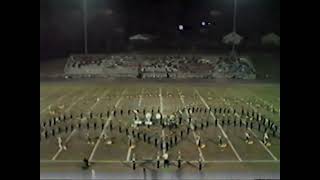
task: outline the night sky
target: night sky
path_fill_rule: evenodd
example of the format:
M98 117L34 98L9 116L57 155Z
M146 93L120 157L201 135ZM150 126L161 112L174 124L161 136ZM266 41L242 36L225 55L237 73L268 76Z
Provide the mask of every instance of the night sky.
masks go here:
M203 42L221 42L222 36L232 31L233 0L88 0L88 44L89 52L103 52L107 49L110 51L114 51L126 49L128 37L138 33L147 33L159 37L159 43L167 44L182 37L187 41L203 40ZM73 52L81 52L83 49L83 21L82 0L40 0L40 59L57 56L63 56ZM238 0L237 32L244 37L248 41L257 42L262 35L270 32L274 32L280 35L280 0ZM183 24L187 29L182 33L178 33L178 24ZM210 22L210 26L201 27L201 21Z

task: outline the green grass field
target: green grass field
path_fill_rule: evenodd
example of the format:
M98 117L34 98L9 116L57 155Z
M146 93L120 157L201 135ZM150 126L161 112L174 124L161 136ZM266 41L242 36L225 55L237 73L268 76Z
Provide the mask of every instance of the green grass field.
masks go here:
M208 107L219 107L233 108L240 113L242 108L246 111L257 111L280 126L280 85L256 83L245 84L235 83L228 84L192 83L187 84L179 83L144 83L140 82L132 83L98 83L72 82L65 81L61 82L40 82L40 124L46 123L45 128L40 128L40 163L42 169L58 168L62 171L74 168L80 167L84 157L89 158L95 167L101 171L128 172L132 171L131 162L134 153L137 163L137 167L145 167L156 170L155 160L158 153L163 154L159 146L154 146L154 139L163 139L167 142L176 135L178 138L177 143L170 146L167 152L172 163L169 169L160 169L160 171L177 171L176 162L180 150L183 161L182 170L186 173L198 172L198 160L203 158L204 162L203 172L263 172L280 173L280 132L275 138L269 133L272 146L266 147L260 142L263 137L263 132L257 129L257 122L249 131L243 124L240 128L238 120L235 127L232 120L230 125L226 124L222 125L222 119L230 117L221 113L203 112ZM135 133L141 132L140 140L135 136L135 148L129 151L128 138L125 132L125 128L132 132L133 113L128 114L128 110L139 109L139 117L143 118L142 109L150 112L152 108L161 112L166 116L184 108L192 106L198 107L203 110L191 114L193 124L197 126L197 130L192 130L187 134L186 129L191 126L186 121L190 114L183 112L183 122L175 129L163 128L158 124L149 128L143 127L135 129ZM66 115L68 120L59 122L54 125L48 126L48 120L59 115ZM106 144L101 137L103 131L114 141L112 145ZM67 150L60 150L57 141L58 136L62 137L63 143L67 145ZM244 132L250 132L253 144L249 145L245 143ZM196 136L200 136L205 148L199 148L196 144ZM228 145L224 148L218 146L218 136L223 136L223 142ZM95 140L93 144L87 144L86 133ZM150 138L150 143L144 141L142 137L143 132ZM209 126L201 129L201 124L208 122ZM215 126L215 118L219 118L219 125ZM88 117L89 112L93 112L93 119ZM46 130L49 134L47 138L43 137ZM82 112L84 116L83 120L79 117ZM184 135L180 137L180 131L184 131ZM116 110L117 114L113 117L112 113ZM54 128L55 136L50 133ZM124 114L120 116L120 110L123 110ZM68 118L72 113L73 119ZM80 121L81 128L77 127ZM89 128L85 127L89 122ZM119 127L123 129L119 133ZM109 111L110 116L106 116ZM99 113L103 113L101 118Z

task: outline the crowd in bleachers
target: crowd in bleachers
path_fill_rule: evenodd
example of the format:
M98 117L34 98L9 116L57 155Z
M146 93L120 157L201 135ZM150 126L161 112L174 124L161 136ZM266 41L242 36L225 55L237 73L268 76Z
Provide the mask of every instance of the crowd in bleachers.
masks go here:
M210 77L210 73L223 69L235 69L235 67L244 67L240 64L236 64L237 66L232 65L220 67L222 63L217 63L224 60L221 58L217 61L196 56L168 55L164 56L165 55L71 55L65 67L65 73L71 75L86 75L90 74L95 75L105 75L116 76L121 73L122 78L128 72L128 77L132 77L133 72L135 77L146 78L174 78L186 76L187 77ZM239 70L232 70L235 71Z
M139 72L140 73L141 73L140 77L143 78L176 78L180 76L185 75L178 72L184 72L188 71L188 66L190 66L190 64L198 64L204 63L199 61L200 57L190 56L180 56L176 55L174 56L170 56L150 57L148 56L144 58L145 63L141 68ZM193 74L196 75L196 73Z

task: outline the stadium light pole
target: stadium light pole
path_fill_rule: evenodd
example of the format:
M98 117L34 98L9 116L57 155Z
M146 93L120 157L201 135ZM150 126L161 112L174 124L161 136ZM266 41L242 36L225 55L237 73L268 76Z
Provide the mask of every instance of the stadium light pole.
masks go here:
M88 54L87 43L87 0L83 0L83 31L84 35L83 33L84 37L84 53L87 54Z
M236 32L236 20L237 16L236 18L237 14L237 0L234 0L234 4L233 19L233 32Z
M233 33L236 33L236 25L237 11L237 0L234 0L234 4L233 19ZM232 54L235 54L235 44L233 41L232 50Z

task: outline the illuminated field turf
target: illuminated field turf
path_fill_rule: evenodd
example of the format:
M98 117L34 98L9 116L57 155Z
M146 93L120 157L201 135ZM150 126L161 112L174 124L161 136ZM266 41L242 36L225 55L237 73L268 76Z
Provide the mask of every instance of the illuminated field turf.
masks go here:
M83 158L88 158L96 172L132 172L132 158L135 157L137 169L144 167L151 170L157 170L157 154L161 155L165 152L169 154L170 168L164 168L161 160L159 171L172 172L182 171L186 173L199 172L199 160L203 163L202 171L213 173L217 172L228 173L236 172L245 173L279 173L280 167L280 88L279 84L208 84L192 83L188 85L168 83L107 83L93 83L41 82L40 87L40 158L41 170L46 171L56 169L60 171L81 170ZM159 121L155 121L151 127L141 126L135 129L131 125L134 121L134 115L133 110L139 110L138 116L142 119L144 118L143 111L151 112L153 108L154 113L161 112L163 116L170 115L180 110L182 119L176 128L162 127ZM273 132L265 127L262 122L254 118L259 113L277 126L277 131ZM266 129L270 138L271 146L265 146L261 141ZM66 150L59 149L57 137L60 136L67 148ZM245 139L245 132L250 133L253 144L246 144ZM134 148L129 148L128 141L128 135L134 136ZM61 119L54 124L49 125L48 121L61 115ZM104 132L114 144L108 145L102 136ZM178 154L180 150L182 162L180 170L177 166ZM170 144L167 149L160 149L160 141ZM219 147L218 136L221 136L226 147ZM194 107L193 113L191 113L192 123L188 122L190 115L187 111L189 107L191 112ZM87 134L91 137L93 143L88 145ZM199 136L201 140L200 148L196 143ZM234 110L240 117L235 119ZM250 122L251 112L255 113ZM155 146L155 139L159 141ZM126 127L129 131L126 135ZM92 111L92 118L89 117ZM54 136L51 134L54 129ZM224 114L222 109L226 109Z

